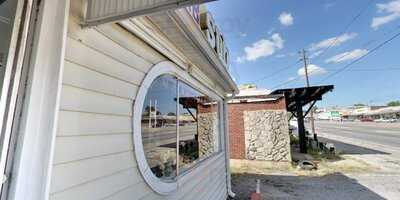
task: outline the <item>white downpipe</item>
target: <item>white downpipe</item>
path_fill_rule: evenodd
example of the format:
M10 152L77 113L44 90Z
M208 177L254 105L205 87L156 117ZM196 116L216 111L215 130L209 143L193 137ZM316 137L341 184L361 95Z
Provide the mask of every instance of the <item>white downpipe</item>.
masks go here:
M228 196L232 198L233 198L237 195L232 191L231 182L230 163L230 144L229 135L230 137L229 128L228 109L228 101L234 98L235 97L235 93L233 92L231 97L228 98L224 100L224 109L225 125L224 123L225 131L225 147L226 151L225 155L226 159L226 165L227 179L227 186Z

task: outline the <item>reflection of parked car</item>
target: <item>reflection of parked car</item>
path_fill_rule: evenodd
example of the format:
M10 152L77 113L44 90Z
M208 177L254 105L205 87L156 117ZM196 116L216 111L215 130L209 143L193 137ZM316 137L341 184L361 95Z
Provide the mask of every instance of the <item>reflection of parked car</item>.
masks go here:
M373 122L373 120L369 118L365 118L361 119L361 122Z
M387 119L382 118L374 120L374 122L381 123L393 123L397 121L396 119Z

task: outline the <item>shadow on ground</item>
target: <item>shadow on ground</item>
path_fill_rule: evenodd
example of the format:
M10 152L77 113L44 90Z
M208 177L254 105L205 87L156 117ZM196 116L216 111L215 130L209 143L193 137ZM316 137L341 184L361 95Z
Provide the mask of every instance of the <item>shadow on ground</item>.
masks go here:
M334 147L343 154L356 155L375 154L382 154L389 155L390 153L385 152L373 149L362 147L355 145L346 143L341 141L333 140L321 137L318 137L318 140L322 142L332 143L336 146Z
M249 199L250 193L256 190L256 180L260 179L261 183L261 187L260 187L263 199L274 200L304 200L302 199L318 200L322 199L327 200L342 200L349 199L372 200L383 200L384 198L360 184L354 179L348 177L341 173L336 173L328 175L312 177L300 176L265 175L257 174L232 174L232 189L236 195L235 199L241 200L244 199Z

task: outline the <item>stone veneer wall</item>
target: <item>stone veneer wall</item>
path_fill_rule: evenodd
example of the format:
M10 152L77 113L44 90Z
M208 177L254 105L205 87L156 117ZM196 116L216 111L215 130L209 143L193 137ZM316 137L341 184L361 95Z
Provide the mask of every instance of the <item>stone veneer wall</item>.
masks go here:
M245 153L246 159L253 160L278 161L291 161L290 148L290 140L288 123L287 118L287 112L283 110L258 110L256 111L246 111L243 113L245 138Z
M218 116L216 112L212 112L214 113L204 113L198 114L198 130L199 152L199 156L201 157L205 157L214 153L218 147L218 141L216 137L217 137L218 131Z

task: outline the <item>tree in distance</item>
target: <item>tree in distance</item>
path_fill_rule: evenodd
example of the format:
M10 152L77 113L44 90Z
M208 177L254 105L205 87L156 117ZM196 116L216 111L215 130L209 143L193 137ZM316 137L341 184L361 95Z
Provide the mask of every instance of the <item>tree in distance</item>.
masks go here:
M392 107L395 106L400 106L400 101L390 101L392 102L388 102L387 105L388 106Z

